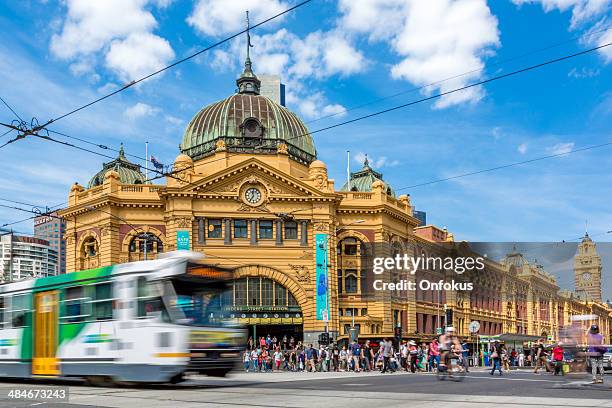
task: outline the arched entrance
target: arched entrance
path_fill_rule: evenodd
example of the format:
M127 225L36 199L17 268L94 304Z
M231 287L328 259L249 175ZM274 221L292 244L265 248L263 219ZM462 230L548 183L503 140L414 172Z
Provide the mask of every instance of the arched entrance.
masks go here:
M296 287L294 282L278 271L270 268L257 266L240 267L234 271L235 279L232 286L231 297L229 295L226 308L232 317L248 327L250 336L255 340L268 335L272 338L276 337L280 345L286 335L287 344L293 336L295 343L303 340L303 319L302 310L298 298L305 296Z

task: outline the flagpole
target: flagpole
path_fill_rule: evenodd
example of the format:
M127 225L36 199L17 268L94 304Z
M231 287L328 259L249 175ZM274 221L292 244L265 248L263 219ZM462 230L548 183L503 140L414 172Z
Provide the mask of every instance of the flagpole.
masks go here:
M350 167L350 150L347 150L347 181L348 191L351 191L351 186Z
M145 142L145 179L149 180L148 179L148 164L149 160L148 149L148 142L149 141Z

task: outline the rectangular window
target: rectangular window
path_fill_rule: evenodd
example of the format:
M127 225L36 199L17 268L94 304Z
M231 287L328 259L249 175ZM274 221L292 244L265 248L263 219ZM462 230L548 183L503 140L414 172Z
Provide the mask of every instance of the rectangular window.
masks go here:
M337 270L338 289L338 294L342 294L342 281L343 283L342 274L342 270L340 269Z
M249 278L248 281L248 306L260 306L260 278Z
M208 222L208 232L207 237L210 238L222 238L222 220L218 219L209 219Z
M82 287L73 287L65 289L64 298L63 304L64 308L63 315L61 318L63 323L74 323L83 321L89 314L85 312L84 303L85 305L84 288Z
M243 306L247 305L247 289L246 291L247 285L246 278L235 281L234 285L235 291L235 305L238 306Z
M248 230L247 221L245 220L235 220L234 223L234 238L247 238L248 236Z
M263 221L259 221L259 238L262 239L272 239L273 237L273 222L271 221L261 220Z
M169 316L163 304L161 297L156 294L156 291L152 283L147 282L146 278L141 276L137 280L137 317L142 318L159 316L162 320L162 321L169 322Z
M273 281L270 279L262 279L262 284L261 282L262 287L261 291L262 295L262 305L266 306L270 306L272 305L273 295Z
M285 234L284 238L287 239L297 239L298 235L298 233L297 222L291 221L289 221L284 223L284 230Z
M92 286L92 314L94 320L111 320L113 317L112 302L113 304L112 293L112 286L110 282L98 284Z
M22 295L15 295L11 298L10 311L10 317L11 327L15 328L22 327L26 326L26 317L29 310L28 303L28 295L24 294Z
M357 245L355 244L346 244L346 242L344 246L345 254L345 255L349 255L352 256L357 255Z
M279 284L275 284L275 305L278 306L286 306L287 304L287 289L283 286Z

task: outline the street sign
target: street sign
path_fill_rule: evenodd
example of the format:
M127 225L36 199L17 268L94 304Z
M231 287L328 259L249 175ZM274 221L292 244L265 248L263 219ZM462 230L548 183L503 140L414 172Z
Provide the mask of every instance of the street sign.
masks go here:
M479 331L480 327L480 323L477 321L472 321L469 325L469 329L470 333L476 333Z
M327 323L329 320L328 311L327 307L326 309L323 309L322 314L322 318L323 318L322 320Z
M436 333L437 335L441 335L443 331L444 330L440 327L436 328Z

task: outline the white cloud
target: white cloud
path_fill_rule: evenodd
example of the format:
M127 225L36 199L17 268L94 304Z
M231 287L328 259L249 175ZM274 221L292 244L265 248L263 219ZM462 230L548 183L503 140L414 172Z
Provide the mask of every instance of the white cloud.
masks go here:
M485 0L441 0L434 2L427 2L420 0L340 0L339 8L342 14L338 25L344 30L368 35L371 41L385 41L402 60L391 68L391 74L393 78L406 80L418 86L424 86L453 76L460 72L473 71L469 74L427 87L422 91L426 94L431 94L436 90L442 93L465 85L482 77L484 66L483 58L491 54L494 48L500 45L496 18L491 12ZM479 88L471 88L467 90L442 97L436 102L436 107L441 108L466 102L477 102L483 95L483 90Z
M322 112L324 116L332 116L341 117L345 116L347 112L345 107L339 104L329 104L325 106L324 106Z
M502 132L502 128L499 126L495 126L491 131L491 133L495 139L498 139L502 137L503 133Z
M360 165L363 165L367 157L370 166L374 169L379 169L385 167L394 167L400 164L400 160L390 160L385 156L381 156L377 158L363 152L359 152L353 156L354 161Z
M299 96L291 92L286 95L287 102L296 105L301 113L308 119L316 119L331 115L338 116L342 116L346 109L345 107L339 104L329 104L322 92L317 92L313 94L305 96Z
M289 8L288 4L282 1L276 0L198 0L198 1L191 15L187 18L187 22L202 34L218 37L232 33L238 32L246 28L245 13L248 9L251 25L256 24ZM282 21L281 16L270 23Z
M546 13L556 10L563 12L570 10L572 11L571 28L574 28L598 15L606 12L610 6L610 0L512 0L514 4L520 6L524 4L541 4Z
M521 143L517 148L518 152L523 155L528 151L528 147L526 143Z
M160 37L150 33L134 33L125 39L113 41L106 55L106 62L107 66L115 71L122 80L127 81L134 80L152 72L158 70L168 64L174 57L174 53L168 41Z
M154 1L146 0L110 0L100 1L78 0L66 0L67 14L62 24L60 32L53 35L50 44L51 53L58 58L72 62L71 69L75 75L80 75L86 70L92 73L99 54L103 55L106 66L124 80L133 80L135 76L150 72L169 62L175 56L167 40L151 33L158 26L154 15L146 9L152 4L162 8L170 5L171 1L159 0Z
M132 106L131 106L124 111L124 116L131 120L136 120L147 116L151 116L156 114L160 112L160 109L149 105L144 103L139 102Z
M597 76L601 73L599 69L591 69L584 67L583 66L580 70L574 67L568 72L568 76L570 77L577 78L589 78Z
M566 142L564 143L558 143L551 147L547 148L547 150L550 154L557 155L566 154L573 150L575 144L572 142Z
M515 5L521 6L525 4L540 4L546 13L556 11L565 12L571 10L572 14L569 30L574 30L585 27L591 24L583 43L587 44L600 46L606 43L612 42L612 32L608 29L612 29L612 25L609 20L609 14L612 3L610 0L512 0ZM610 46L597 51L603 56L606 63L612 62L612 50Z

